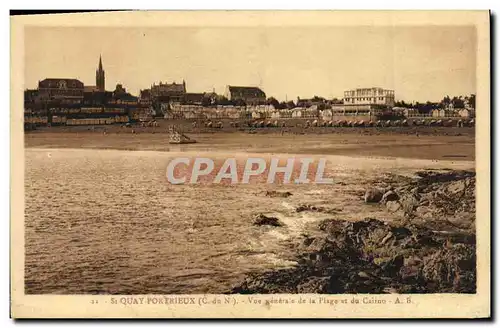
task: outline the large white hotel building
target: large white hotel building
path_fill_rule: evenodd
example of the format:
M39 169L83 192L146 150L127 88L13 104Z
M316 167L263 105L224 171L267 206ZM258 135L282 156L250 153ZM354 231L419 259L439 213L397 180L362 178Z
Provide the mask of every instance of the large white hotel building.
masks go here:
M395 102L394 90L390 90L377 87L370 88L359 88L351 90L344 91L344 105L385 105L389 107L393 107Z

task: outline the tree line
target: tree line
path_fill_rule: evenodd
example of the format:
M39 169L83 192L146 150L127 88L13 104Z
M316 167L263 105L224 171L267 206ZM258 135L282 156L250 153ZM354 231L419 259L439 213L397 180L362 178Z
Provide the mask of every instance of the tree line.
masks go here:
M450 107L450 103L454 108L465 108L465 103L468 102L470 108L475 108L476 102L476 94L472 94L469 96L457 96L451 97L447 95L439 102L432 102L428 101L424 103L418 102L411 103L407 103L403 100L395 102L395 107L409 108L413 108L417 109L420 113L428 113L435 109L445 109Z

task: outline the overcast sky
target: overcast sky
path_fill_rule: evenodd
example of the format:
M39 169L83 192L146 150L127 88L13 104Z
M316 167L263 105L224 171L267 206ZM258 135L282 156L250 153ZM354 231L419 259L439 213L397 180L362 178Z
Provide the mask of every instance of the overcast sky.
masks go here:
M474 26L452 27L321 27L211 28L171 27L163 28L25 27L25 88L36 88L38 81L48 77L61 78L77 78L87 85L95 85L95 71L101 53L106 76L106 88L111 91L120 82L130 92L137 95L140 89L148 88L153 82L166 81L186 82L188 92L205 92L213 90L223 94L226 85L259 86L270 96L274 96L280 100L312 97L316 95L330 98L343 96L343 91L351 88L376 86L395 90L396 99L410 101L440 100L445 95L466 95L476 92L476 32Z

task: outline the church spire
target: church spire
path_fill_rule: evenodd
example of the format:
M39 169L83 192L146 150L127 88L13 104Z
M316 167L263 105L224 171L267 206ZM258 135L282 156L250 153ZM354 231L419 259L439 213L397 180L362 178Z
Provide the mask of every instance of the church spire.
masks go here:
M102 62L102 57L100 54L99 61L98 69L96 72L96 86L99 91L104 92L105 90L105 73L103 69Z

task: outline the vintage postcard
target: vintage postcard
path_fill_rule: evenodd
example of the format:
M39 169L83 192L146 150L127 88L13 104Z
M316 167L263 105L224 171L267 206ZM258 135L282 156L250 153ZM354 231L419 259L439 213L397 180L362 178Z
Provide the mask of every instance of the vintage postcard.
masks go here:
M11 182L11 317L16 318L488 318L490 314L490 12L486 11L171 11L12 16L11 20Z

